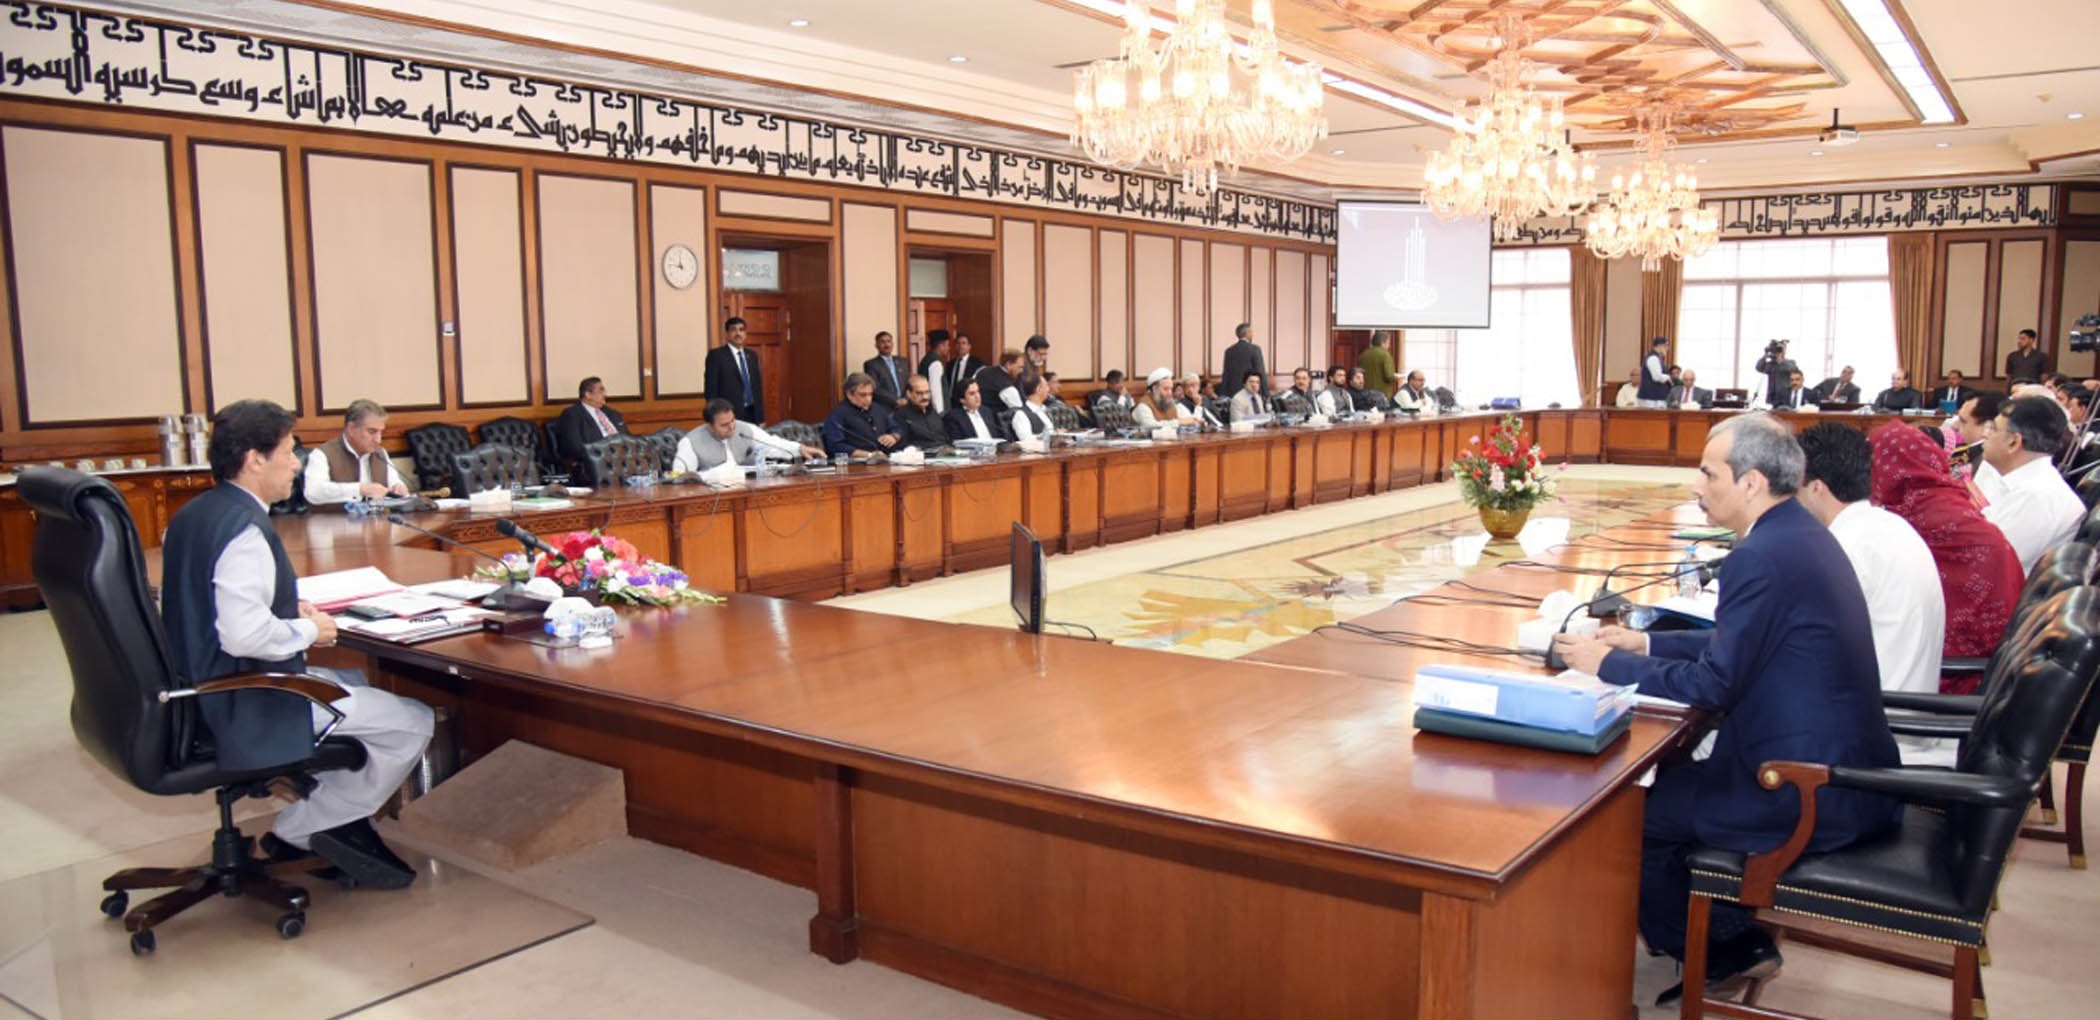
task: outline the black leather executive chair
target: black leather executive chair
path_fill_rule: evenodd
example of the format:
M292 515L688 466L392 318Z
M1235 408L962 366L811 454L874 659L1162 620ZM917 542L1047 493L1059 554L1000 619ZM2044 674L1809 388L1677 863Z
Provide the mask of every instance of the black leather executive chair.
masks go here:
M512 489L540 484L540 476L535 456L525 449L492 443L452 454L450 483L454 497L465 498L474 493L497 488Z
M134 955L154 952L155 927L199 902L223 896L256 899L273 907L275 929L287 939L303 932L308 893L283 879L326 865L320 857L273 864L256 855L254 841L235 826L231 808L243 797L267 797L278 780L302 795L312 789L314 771L361 767L365 759L364 745L347 738L323 737L307 760L268 770L228 771L217 764L212 736L196 712L195 695L237 690L271 689L324 706L329 712L345 692L325 680L304 674L249 674L229 676L186 687L176 674L155 602L148 588L139 538L125 504L108 481L62 468L27 468L18 483L22 497L39 515L31 563L67 656L75 685L70 718L79 745L110 771L146 793L169 796L215 791L219 817L208 864L177 868L130 868L105 878L102 912L124 921ZM171 890L130 909L131 890Z
M659 470L658 453L647 439L626 435L614 435L585 444L580 470L587 486L604 487L622 483L629 477L656 474Z
M473 443L466 429L460 426L444 423L432 423L407 430L404 435L409 445L420 491L432 491L446 486L453 477L452 455L472 449ZM455 491L454 496L466 495Z

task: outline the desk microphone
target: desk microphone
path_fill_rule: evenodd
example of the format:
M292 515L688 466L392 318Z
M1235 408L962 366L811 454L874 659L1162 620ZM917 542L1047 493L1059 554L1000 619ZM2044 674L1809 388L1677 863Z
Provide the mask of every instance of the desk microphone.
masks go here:
M1595 613L1594 606L1614 599L1618 605L1628 604L1623 594L1640 590L1667 582L1675 582L1679 576L1674 572L1653 578L1626 589L1624 593L1612 593L1601 584L1599 593L1590 600L1574 607L1568 612L1555 632L1555 636L1566 632L1566 627L1578 613L1590 608L1593 616L1601 618L1609 614ZM1568 663L1561 657L1549 636L1544 662L1548 668L1559 670L1568 668ZM1698 569L1702 584L1712 576L1713 570L1708 563L1701 563ZM1621 567L1648 566L1677 566L1675 562L1662 564L1622 564Z
M529 610L542 611L548 603L545 599L529 594L511 574L509 566L502 559L476 547L411 523L398 512L388 514L386 519L390 524L402 526L434 539L445 545L463 550L494 562L504 570L505 583L480 599L483 608L497 611L510 612Z
M1620 609L1629 603L1622 594L1610 592L1609 583L1621 570L1641 568L1676 567L1681 565L1682 560L1624 563L1609 569L1591 599L1577 608L1588 608L1594 618L1603 619L1615 616ZM1673 579L1677 576L1674 571L1665 578ZM1644 584L1627 590L1639 590Z
M567 563L567 557L559 550L551 546L537 535L507 518L501 518L496 521L495 528L498 533L517 541L528 550L541 552L558 562Z

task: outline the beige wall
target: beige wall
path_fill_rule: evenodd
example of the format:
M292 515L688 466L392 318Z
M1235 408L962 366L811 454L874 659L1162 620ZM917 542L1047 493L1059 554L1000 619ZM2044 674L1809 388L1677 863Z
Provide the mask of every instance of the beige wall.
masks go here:
M1307 346L1307 281L1308 261L1304 254L1296 251L1278 252L1276 263L1275 304L1275 334L1268 366L1272 374L1287 372L1304 363Z
M184 393L169 200L168 147L159 140L9 127L0 138L4 150L9 221L8 251L16 303L25 419L38 423L141 417L183 410Z
M1127 366L1125 371L1140 375L1165 362L1134 362L1129 341L1129 295L1128 236L1124 231L1098 231L1098 287L1099 303L1097 321L1099 340L1093 373L1097 378L1111 368Z
M212 410L244 398L264 398L296 410L299 406L287 243L284 157L279 149L202 145L194 149L203 320Z
M1199 366L1200 372L1216 372L1219 362L1212 352L1221 357L1225 345L1230 343L1231 322L1218 328L1224 338L1213 344L1209 342L1208 308L1206 296L1207 273L1204 242L1184 238L1178 243L1180 328L1179 335L1180 364L1186 371L1188 366Z
M1020 349L1027 337L1036 332L1038 319L1037 302L1036 224L1032 221L1007 218L1002 220L1000 243L1000 270L1001 332L982 354L986 361L996 363L1000 349Z
M321 412L340 410L356 399L368 397L392 408L441 405L432 203L432 167L429 162L308 154L306 168Z
M899 263L896 209L892 207L849 203L842 205L843 235L840 268L844 283L844 358L840 364L857 366L874 354L876 333L886 331L900 338L898 350L902 352L904 326L899 294L899 281L903 270Z
M1251 248L1250 252L1247 289L1248 311L1246 318L1261 335L1273 337L1275 332L1274 315L1275 261L1269 248Z
M1201 364L1177 358L1175 299L1177 281L1174 256L1175 244L1171 238L1137 233L1132 242L1132 303L1135 364L1151 366L1166 365L1179 369L1177 373L1202 370Z
M1331 358L1329 337L1331 332L1330 306L1332 298L1328 256L1314 253L1308 261L1308 360L1316 375Z
M466 168L451 169L452 220L457 317L456 322L461 401L466 404L518 403L529 400L527 321L524 251L520 243L522 228L523 175L518 171Z
M2100 314L2100 240L2070 240L2065 243L2063 261L2064 271L2059 320L2061 332L2067 334L2074 329L2077 318L2087 314ZM2094 352L2071 353L2066 339L2057 343L2060 354L2057 370L2080 377L2093 375L2096 369Z
M1995 348L1992 362L1995 374L2002 374L2006 354L2017 348L2017 334L2020 329L2039 329L2042 322L2043 268L2048 241L2042 239L2005 241L2000 248L2000 269L1997 305L1997 336L1991 338Z
M635 398L641 394L635 185L630 181L543 174L537 176L540 274L546 372L543 399L550 403L572 401L579 381L592 375L603 379L609 398Z
M1640 335L1641 288L1643 273L1638 259L1621 258L1608 261L1606 267L1606 294L1604 344L1602 366L1603 378L1607 381L1624 380L1641 358L1645 338Z
M718 203L721 214L770 219L785 219L827 223L831 221L831 203L827 200L723 189L718 194Z
M1042 332L1052 345L1051 368L1065 376L1078 377L1095 375L1096 353L1094 286L1095 274L1093 233L1087 228L1047 223L1043 228L1043 287Z
M1222 363L1222 344L1229 344L1232 331L1239 322L1248 321L1247 313L1246 247L1238 244L1212 243L1209 247L1209 282L1208 307L1209 323L1205 334L1211 338L1213 359ZM1273 368L1275 357L1273 340L1262 330L1256 329L1257 341L1263 346Z
M705 189L653 184L650 189L652 262L645 269L651 276L654 295L655 377L658 396L698 397L704 388L704 360L715 325L717 309L712 300L719 280L714 246L708 242ZM675 243L690 248L702 266L698 281L683 291L667 283L661 270L664 252Z
M1959 369L1971 377L1980 374L1985 346L1983 331L1986 314L1986 273L1989 241L1950 244L1946 247L1941 369Z

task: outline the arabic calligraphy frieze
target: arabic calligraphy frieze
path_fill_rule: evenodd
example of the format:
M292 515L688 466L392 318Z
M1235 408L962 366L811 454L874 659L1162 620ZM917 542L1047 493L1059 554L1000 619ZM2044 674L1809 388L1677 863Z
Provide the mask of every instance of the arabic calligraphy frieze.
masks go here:
M333 127L445 141L475 142L535 150L1077 211L1330 243L1334 236L1333 209L1277 197L1223 189L1204 200L1171 181L1063 159L615 88L366 52L104 11L15 0L0 5L0 93L175 113L233 117L281 125Z
M2044 184L1983 184L1834 193L1787 194L1713 200L1704 205L1720 209L1720 232L1723 239L1750 239L1928 230L2049 227L2058 224L2057 188ZM1511 245L1522 246L1581 244L1581 226L1575 217L1529 220Z

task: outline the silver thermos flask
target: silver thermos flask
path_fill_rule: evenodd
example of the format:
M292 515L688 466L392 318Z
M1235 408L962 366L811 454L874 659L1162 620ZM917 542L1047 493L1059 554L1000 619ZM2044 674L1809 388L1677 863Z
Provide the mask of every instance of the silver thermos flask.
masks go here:
M188 439L189 463L196 465L203 465L209 463L208 446L209 438L206 417L200 413L191 412L182 416L182 428Z
M163 464L170 467L178 467L186 464L181 419L175 414L161 414L156 425L162 448Z

